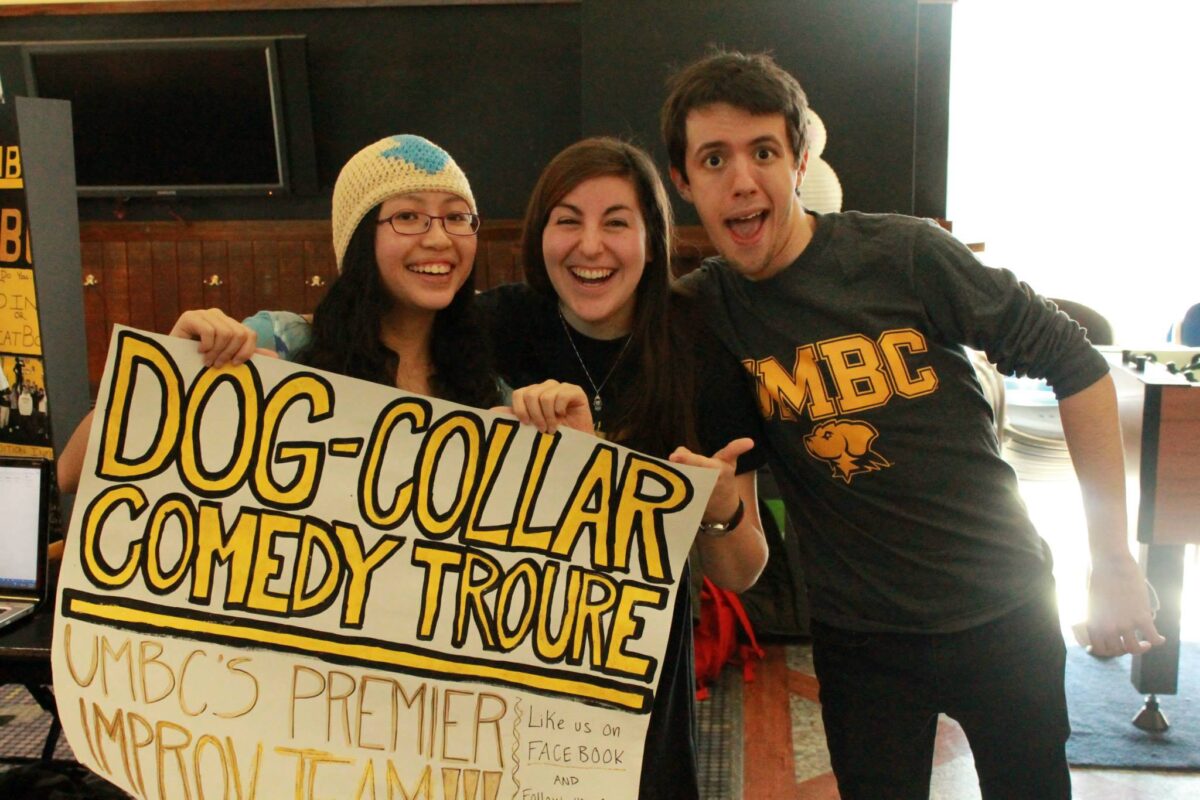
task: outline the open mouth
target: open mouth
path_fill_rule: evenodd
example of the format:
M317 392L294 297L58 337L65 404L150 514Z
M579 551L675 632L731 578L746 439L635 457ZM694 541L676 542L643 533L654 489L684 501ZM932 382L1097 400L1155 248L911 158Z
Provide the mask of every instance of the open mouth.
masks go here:
M429 263L425 264L406 265L408 271L423 275L436 276L448 275L454 268L448 263Z
M769 212L764 210L758 212L736 217L727 218L724 223L730 231L735 241L741 243L746 243L755 239L764 227Z
M569 271L576 280L586 286L597 286L603 284L614 276L616 272L615 269L592 267L570 267Z

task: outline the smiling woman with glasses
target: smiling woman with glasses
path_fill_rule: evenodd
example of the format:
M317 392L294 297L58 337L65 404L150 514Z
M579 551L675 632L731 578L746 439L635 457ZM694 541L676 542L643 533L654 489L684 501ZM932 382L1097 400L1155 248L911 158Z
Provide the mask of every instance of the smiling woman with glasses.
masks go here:
M309 320L291 312L264 311L245 321L247 328L216 309L186 312L172 334L201 340L201 352L214 363L245 360L255 347L308 365L484 409L499 404L501 397L475 315L473 270L480 219L468 179L446 151L422 137L405 134L382 139L356 153L341 170L333 192L332 234L339 275Z
M403 210L378 221L379 226L389 222L392 230L401 235L420 235L429 231L434 220L438 220L447 234L458 236L473 236L479 229L482 219L475 213L457 212L441 216L408 210Z
M393 385L412 392L481 407L493 406L500 400L495 379L487 363L473 309L473 270L480 220L468 179L446 151L420 136L402 135L379 140L353 156L341 171L333 195L333 241L340 274L314 313L309 343L300 342L296 360L339 373ZM287 315L263 318L261 314L249 323L259 329L259 341L272 347L289 330Z
M241 323L217 309L186 311L179 319L170 334L196 340L206 365L219 367L243 362L256 352L281 357L325 370L471 406L487 408L500 404L502 395L475 312L473 270L480 220L468 179L446 151L422 137L405 134L382 139L356 153L342 169L335 184L332 206L332 239L339 274L310 318L287 311L263 311ZM57 463L62 490L73 493L81 473L92 413L80 423Z

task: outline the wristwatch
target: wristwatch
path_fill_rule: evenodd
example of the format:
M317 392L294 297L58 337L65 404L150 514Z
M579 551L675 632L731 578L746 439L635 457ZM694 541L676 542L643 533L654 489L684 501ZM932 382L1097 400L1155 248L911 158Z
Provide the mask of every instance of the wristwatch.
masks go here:
M725 522L701 522L699 529L699 533L704 534L711 537L718 538L726 536L733 532L740 524L743 518L745 509L743 500L739 498L737 507L731 518Z

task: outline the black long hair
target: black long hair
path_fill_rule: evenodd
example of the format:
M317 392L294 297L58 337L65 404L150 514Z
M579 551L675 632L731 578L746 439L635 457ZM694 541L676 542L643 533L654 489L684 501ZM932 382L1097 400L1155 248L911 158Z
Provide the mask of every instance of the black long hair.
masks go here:
M521 247L526 280L532 288L557 303L558 299L548 275L541 240L553 208L578 185L595 177L614 176L628 179L635 190L646 229L648 259L636 290L630 349L635 365L631 381L617 388L617 416L610 424L613 440L664 456L682 443L695 451L698 447L695 427L695 360L688 328L694 322L685 310L688 301L673 293L671 263L672 212L667 193L651 158L641 148L612 137L593 137L577 142L556 155L544 169L529 201L524 221Z
M375 240L379 206L374 207L358 224L347 246L341 271L314 312L311 343L296 358L300 363L352 377L394 387L399 358L381 339L381 323L394 302L382 283L375 254ZM436 313L431 336L432 388L438 398L481 408L499 405L500 397L481 325L474 309L474 274L473 269L448 306Z

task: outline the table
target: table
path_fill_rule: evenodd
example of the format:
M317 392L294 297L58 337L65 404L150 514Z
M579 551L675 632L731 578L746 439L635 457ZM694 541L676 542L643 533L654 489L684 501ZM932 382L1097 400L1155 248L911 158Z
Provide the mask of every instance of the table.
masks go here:
M1132 658L1131 682L1143 695L1172 694L1177 692L1185 544L1200 542L1200 392L1200 385L1143 358L1139 361L1114 360L1113 373L1117 389L1129 473L1137 475L1140 492L1137 513L1137 538L1141 546L1141 561L1148 581L1156 588L1160 603L1154 626L1168 639L1166 644ZM1165 730L1165 722L1157 712L1150 729Z
M0 630L0 684L22 684L41 707L52 715L52 721L41 755L43 761L51 761L61 730L55 700L52 690L51 647L54 623L53 603L46 603L26 618ZM2 761L17 762L27 760L12 757L0 757Z

